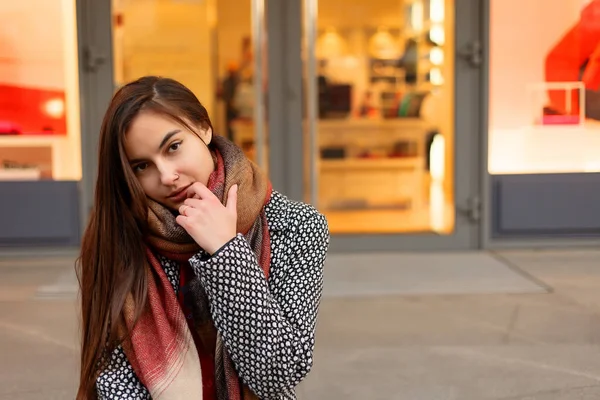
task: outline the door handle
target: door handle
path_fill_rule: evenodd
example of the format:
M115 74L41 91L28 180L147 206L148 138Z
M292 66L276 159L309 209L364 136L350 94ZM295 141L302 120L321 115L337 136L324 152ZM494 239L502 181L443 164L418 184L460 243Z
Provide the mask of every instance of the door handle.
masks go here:
M83 66L86 71L91 72L97 72L98 68L104 64L107 60L107 57L96 49L94 46L85 46L83 49Z
M479 196L473 196L468 198L464 206L456 205L457 214L461 215L465 217L472 223L477 223L481 220L482 216L482 204L481 200Z
M480 67L483 62L483 55L482 57L483 48L482 43L478 40L470 42L457 52L457 55L462 59L466 61L471 67L476 68Z

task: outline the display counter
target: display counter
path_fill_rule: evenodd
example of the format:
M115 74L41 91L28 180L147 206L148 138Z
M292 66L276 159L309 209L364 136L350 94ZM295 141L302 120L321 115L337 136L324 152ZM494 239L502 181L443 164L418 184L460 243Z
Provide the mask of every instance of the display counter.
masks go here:
M375 209L379 208L392 209L408 209L417 210L424 205L422 188L426 181L426 138L431 129L430 125L418 119L393 119L388 120L324 120L318 122L318 140L320 155L318 159L319 183L319 205L325 209L338 210Z
M405 118L403 119L342 119L320 120L317 125L317 136L319 156L317 160L317 169L319 173L319 207L326 209L361 209L386 208L417 209L424 204L422 187L426 184L427 170L427 140L430 134L435 131L435 127L417 118ZM234 125L235 142L243 148L254 141L254 128L251 122L241 122Z
M600 215L596 210L600 200L600 122L588 120L583 125L541 126L530 126L512 130L491 129L489 140L489 169L491 185L492 213L491 236L498 239L551 237L570 238L598 237L600 230Z
M579 173L600 172L600 121L587 120L583 125L567 126L528 126L518 129L490 129L489 140L489 157L488 170L491 175L522 174Z

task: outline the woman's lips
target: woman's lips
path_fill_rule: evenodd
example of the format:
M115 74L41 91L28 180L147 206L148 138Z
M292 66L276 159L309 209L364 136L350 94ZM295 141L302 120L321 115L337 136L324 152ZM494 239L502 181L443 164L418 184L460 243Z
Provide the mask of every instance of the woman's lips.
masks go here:
M169 200L176 203L183 202L187 197L187 190L190 186L188 185L168 197Z

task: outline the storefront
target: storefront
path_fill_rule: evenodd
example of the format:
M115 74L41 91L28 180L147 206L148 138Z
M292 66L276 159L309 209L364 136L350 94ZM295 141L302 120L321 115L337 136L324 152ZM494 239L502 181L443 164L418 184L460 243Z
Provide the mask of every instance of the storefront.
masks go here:
M176 78L191 88L207 108L219 133L230 137L268 171L275 187L292 198L312 202L327 216L333 236L332 249L341 251L456 250L538 244L595 243L600 234L600 212L593 212L600 199L600 127L595 132L593 101L600 69L600 23L584 19L598 1L562 0L547 4L540 0L520 4L513 0L351 0L114 0L110 2L55 0L29 0L0 6L0 18L7 21L0 37L0 72L0 160L1 211L0 246L76 246L93 200L97 140L102 114L116 87L148 73ZM590 53L575 61L575 75L566 73L560 39L579 21L583 27ZM547 27L539 12L554 13L560 23Z
M0 7L0 150L0 246L7 248L26 246L76 246L80 236L80 217L79 203L82 174L78 69L77 29L75 7L68 2L29 0L20 2L1 2Z
M489 92L488 167L489 179L486 194L491 215L485 230L488 245L495 247L545 245L571 245L598 244L600 234L600 0L564 0L544 1L491 0Z

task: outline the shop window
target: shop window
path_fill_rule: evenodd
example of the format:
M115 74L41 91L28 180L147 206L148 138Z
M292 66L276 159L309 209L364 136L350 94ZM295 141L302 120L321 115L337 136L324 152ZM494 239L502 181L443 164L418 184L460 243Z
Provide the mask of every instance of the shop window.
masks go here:
M454 2L446 0L319 0L316 27L315 55L317 63L317 88L318 120L316 126L317 157L316 164L318 186L314 187L317 206L327 216L332 233L411 233L434 232L440 234L451 234L454 230L454 57Z
M24 0L15 2L3 1L0 5L0 180L35 180L42 179L65 180L81 180L81 161L75 3L58 0Z
M491 0L491 7L489 161L490 174L567 173L600 172L600 0L575 1L571 0Z

